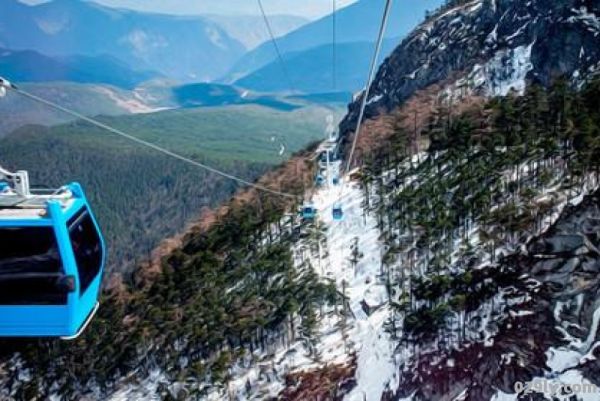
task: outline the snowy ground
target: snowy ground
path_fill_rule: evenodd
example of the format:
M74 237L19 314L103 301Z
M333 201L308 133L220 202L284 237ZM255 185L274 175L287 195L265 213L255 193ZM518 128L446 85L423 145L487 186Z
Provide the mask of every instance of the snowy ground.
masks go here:
M304 344L300 341L286 349L280 348L272 359L281 370L278 378L271 381L262 380L256 369L250 369L239 375L231 386L239 399L260 399L258 394L274 396L283 389L282 377L284 372L298 372L324 366L327 364L349 362L355 353L357 357L357 385L345 399L349 401L379 401L387 386L394 388L397 384L396 374L398 370L394 358L393 343L383 327L389 316L387 292L379 276L381 268L382 245L379 240L380 234L373 216L364 215L364 196L357 183L349 182L336 186L330 182L315 192L312 200L318 211L317 227L325 229L325 239L318 255L310 254L301 243L295 251L296 263L300 264L306 256L324 280L333 280L340 292L344 292L348 300L349 316L344 320L339 311L330 310L320 322L315 354L309 357ZM343 221L334 221L332 214L333 204L341 203L344 213ZM242 398L240 389L249 379L256 388L251 396ZM364 300L372 307L381 306L368 316L362 306ZM332 178L338 174L339 165L334 163L329 174ZM356 266L352 264L353 247L358 247L354 254L360 254Z
M381 275L384 246L380 240L381 234L377 227L375 217L366 212L363 190L357 182L343 182L343 188L330 182L314 192L312 202L319 212L315 225L317 231L322 230L324 235L317 252L311 251L309 241L302 241L293 248L295 263L299 266L308 260L322 279L335 282L338 291L346 296L348 312L345 320L340 307L322 310L313 353L309 352L305 339L299 338L288 344L274 343L262 352L253 354L233 368L230 373L233 378L226 389L215 389L206 401L228 399L237 401L260 400L277 396L285 387L285 374L310 370L327 365L349 363L356 354L356 386L344 399L348 401L379 401L384 391L398 388L399 365L411 355L394 352L395 344L384 328L391 316L385 282ZM562 384L582 383L578 370L570 370L585 358L593 357L590 352L596 345L588 339L572 339L572 345L563 349L548 350L551 372L544 379L550 384ZM139 398L149 399L148 395L155 394L159 382L176 389L177 384L168 383L158 372L143 383L115 394L111 401L120 401ZM340 203L343 207L344 217L341 221L334 221L332 214L333 205ZM480 314L484 316L483 331L487 339L494 336L484 328L491 312L485 304ZM516 400L516 395L498 392L492 401ZM542 232L559 217L556 213L542 224ZM334 164L328 175L332 177L339 175L339 164ZM557 208L558 213L566 204L567 200L561 198ZM593 394L591 398L584 396L582 400L600 399L600 394ZM597 327L600 320L600 307L593 326ZM473 246L478 246L478 236L472 234ZM571 200L572 205L581 202L582 196ZM598 183L590 182L586 187L595 188ZM370 307L370 315L365 312L364 304ZM470 230L476 232L477 224Z
M600 397L600 388L584 378L577 366L595 358L592 353L596 347L600 346L600 342L593 342L600 322L600 306L595 310L592 325L589 329L588 338L584 340L571 336L565 331L565 339L569 340L569 344L556 348L551 346L546 353L549 371L542 377L536 377L528 382L515 384L515 392L521 389L539 392L550 399L561 401L598 401ZM518 401L517 394L507 394L500 391L490 401ZM558 317L559 311L555 310L555 317L558 329L562 328L564 322ZM561 308L560 301L556 307Z
M347 182L342 186L330 183L314 193L313 201L319 212L316 224L318 228L326 228L322 247L317 255L307 251L306 244L299 244L294 251L297 265L307 258L324 280L334 280L340 293L344 292L348 301L349 312L347 318L343 318L340 307L324 311L325 316L320 319L315 352L311 355L302 338L286 346L278 344L258 355L253 355L254 362L242 363L232 369L232 379L227 389L215 390L206 400L220 400L224 397L234 400L257 400L275 396L284 389L284 378L287 373L304 371L335 363L348 363L355 354L357 358L356 388L344 399L351 401L379 401L384 390L397 387L397 365L394 360L393 343L383 327L390 315L387 293L380 275L383 249L379 239L380 234L373 216L365 215L363 210L364 196L357 183ZM121 401L137 398L149 399L150 394L155 394L159 383L168 384L163 376L157 373L145 381L118 392L111 397L110 401ZM334 221L331 208L341 200L344 213L343 221ZM334 163L330 173L331 177L338 175L339 165ZM370 316L363 310L363 301L369 304L372 309ZM351 261L353 253L360 255L355 266Z
M387 293L380 275L383 249L379 239L380 234L373 216L364 214L364 195L356 182L345 182L343 189L330 183L316 191L312 200L318 211L316 226L325 230L325 239L318 253L307 252L306 244L300 244L294 250L296 263L301 264L307 258L324 280L334 280L340 293L346 294L349 311L347 319L343 319L340 309L325 311L325 317L320 319L315 352L310 356L304 342L300 340L288 347L280 347L264 360L263 366L268 365L273 374L267 379L259 366L237 370L228 391L238 400L263 399L267 396L276 396L284 387L283 378L286 373L306 371L327 365L350 362L354 353L357 358L356 388L344 398L349 401L379 401L384 390L397 387L397 364L394 358L394 345L384 327L390 316ZM343 221L334 221L332 214L333 204L342 203L344 214ZM362 301L367 302L374 311L369 315L363 310ZM338 175L339 165L334 164L330 172L331 177ZM251 383L253 389L249 395L244 389L247 382ZM360 254L355 266L352 262L353 254Z
M387 385L395 389L397 369L393 354L393 343L383 326L389 317L387 292L380 278L381 264L383 249L379 239L380 234L373 216L365 215L363 206L364 200L363 194L357 183L344 183L342 202L345 218L341 221L333 221L331 205L338 201L341 187L324 188L316 193L314 201L320 212L320 220L328 226L327 235L328 255L323 272L325 276L334 279L339 290L344 289L354 318L353 326L348 333L358 357L357 362L357 387L345 398L350 401L379 400ZM352 247L355 243L361 256L354 269L351 262L352 256ZM361 304L364 300L372 307L382 306L369 316L364 312Z

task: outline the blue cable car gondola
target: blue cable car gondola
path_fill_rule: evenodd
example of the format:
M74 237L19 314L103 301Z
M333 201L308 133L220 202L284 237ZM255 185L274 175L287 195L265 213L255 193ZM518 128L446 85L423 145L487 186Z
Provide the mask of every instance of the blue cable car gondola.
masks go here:
M342 220L344 216L343 211L341 204L334 204L332 211L333 220L340 221Z
M314 220L316 217L317 212L316 208L312 205L311 204L307 204L303 206L301 214L302 214L302 218L305 220Z
M105 244L98 226L81 186L75 183L68 185L59 193L45 194L30 194L27 181L19 190L0 193L0 337L60 337L66 339L75 338L81 334L93 317L98 307L98 299L105 262ZM0 169L0 177L4 171Z
M340 181L339 177L338 176L334 176L332 180L333 185L339 185Z

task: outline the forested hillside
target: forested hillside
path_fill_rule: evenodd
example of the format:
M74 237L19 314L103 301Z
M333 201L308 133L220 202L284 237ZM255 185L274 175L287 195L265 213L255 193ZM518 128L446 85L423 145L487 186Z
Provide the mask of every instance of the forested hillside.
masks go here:
M105 85L81 84L70 82L32 83L21 83L17 81L22 89L48 100L57 101L62 105L85 115L121 115L133 113L146 113L159 110L165 104L155 104L148 102L146 98L137 99L134 92ZM8 95L0 100L0 112L2 116L0 123L0 138L27 124L36 124L50 126L68 122L73 120L70 116L54 111L43 105L37 104L28 99L17 96ZM11 76L6 74L5 78Z
M279 199L246 192L244 197L228 203L217 215L215 223L207 230L197 228L191 231L177 250L163 259L159 274L151 280L144 280L148 273L140 268L134 275L134 284L125 284L104 296L100 313L84 336L73 343L49 341L27 342L4 341L0 344L3 358L12 358L10 366L0 363L9 372L17 373L22 367L32 373L25 381L9 373L1 378L0 395L7 399L25 400L36 394L42 397L59 394L66 399L74 399L84 396L102 398L117 386L126 384L123 379L144 379L152 372L156 372L168 382L180 381L181 387L160 386L155 389L162 399L174 399L206 395L230 381L229 367L249 351L264 349L270 344L290 341L301 333L309 339L316 324L315 315L317 306L336 302L336 288L319 281L311 266L307 264L301 271L295 268L288 244L298 239L298 219L292 216L285 217L284 212L292 205ZM265 181L271 186L278 181L282 190L300 194L313 178L302 159L295 159Z
M578 295L587 306L578 317L584 327L577 337L596 332L591 320L596 292L594 273L580 269L566 262L582 240L588 248L581 250L581 263L597 264L597 239L581 234L577 225L563 226L563 232L551 227L557 219L586 218L590 204L597 206L597 194L578 207L586 195L597 193L600 169L600 116L598 105L600 82L596 82L580 93L570 89L565 80L559 80L548 91L536 86L529 88L523 97L510 96L489 101L455 117L442 105L433 116L426 134L432 139L429 152L416 155L407 150L410 135L401 127L395 131L390 144L371 158L363 178L367 208L376 213L384 249L381 279L387 288L390 310L387 328L399 349L398 386L389 390L385 399L437 400L462 394L469 400L490 400L499 391L512 394L515 381L526 382L555 366L546 351L551 346L559 348L564 343L554 326L552 311L558 300ZM597 382L598 362L589 362L578 380ZM589 283L578 288L574 282L578 279ZM583 347L582 355L590 349ZM552 371L558 376L564 372Z
M27 125L0 141L0 157L7 168L29 170L33 186L57 187L71 181L81 181L97 213L108 242L110 271L131 270L136 261L145 260L161 240L181 231L190 220L198 216L203 207L212 207L231 196L236 188L234 183L125 141L84 123L76 122L49 128ZM103 117L103 121L147 140L252 181L312 141L323 137L328 109L317 107L307 107L288 112L252 106L194 109L123 117ZM285 153L280 155L281 144L285 145Z

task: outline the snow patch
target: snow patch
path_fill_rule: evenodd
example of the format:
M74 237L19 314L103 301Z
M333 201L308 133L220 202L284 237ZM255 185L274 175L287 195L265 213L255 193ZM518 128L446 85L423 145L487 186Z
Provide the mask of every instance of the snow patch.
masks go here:
M105 95L111 99L119 107L132 114L143 114L152 113L169 109L170 108L164 107L152 107L145 103L141 100L139 100L139 96L136 92L134 95L134 98L126 98L120 95L115 91L107 87L97 86L96 91Z
M152 35L140 29L134 29L125 36L120 39L120 43L124 43L130 45L137 54L139 56L144 56L154 49L159 48L164 48L168 46L167 40L163 37L159 35Z
M56 19L48 18L35 18L34 20L36 24L45 34L53 36L58 34L66 30L69 24L69 17L64 17Z
M216 29L212 27L205 27L205 32L207 36L211 43L218 47L222 49L227 49L227 46L223 39L223 38L220 32Z
M375 95L368 100L367 105L370 105L377 102L383 98L383 95Z
M528 73L533 69L533 65L531 61L531 54L534 43L529 44L531 45L517 47L513 49L507 49L499 51L477 72L475 82L485 82L485 90L489 96L505 96L512 90L516 90L519 94L523 94L526 88L526 78Z

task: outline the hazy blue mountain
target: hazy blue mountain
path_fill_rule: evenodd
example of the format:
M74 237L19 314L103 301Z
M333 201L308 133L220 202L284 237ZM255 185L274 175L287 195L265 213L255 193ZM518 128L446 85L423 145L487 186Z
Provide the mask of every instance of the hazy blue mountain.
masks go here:
M110 56L82 56L50 57L35 51L29 50L16 51L0 48L0 70L3 76L7 77L16 82L33 82L66 81L82 83L99 83L113 85L121 88L130 89L142 82L159 76L159 74L151 71L135 71L120 61Z
M181 17L144 13L121 9L114 9L79 0L56 0L35 6L28 6L13 0L1 0L0 5L0 47L21 50L31 49L50 56L64 56L76 54L90 56L109 55L121 60L137 70L156 70L171 78L188 81L204 81L223 75L246 49L216 23L204 17Z
M230 36L243 44L248 50L252 50L269 39L269 35L262 17L251 15L205 15L205 17L216 23L224 29ZM282 36L306 24L310 21L299 16L285 15L274 15L269 17L270 24L276 36Z
M286 68L295 89L306 93L321 93L331 91L356 92L364 86L373 50L373 43L369 42L341 43L337 48L337 63L334 87L333 71L331 63L332 55L332 48L331 44L324 45L299 52L287 53ZM234 83L239 86L258 91L284 91L289 90L289 84L278 61L273 61ZM384 43L382 50L383 55L391 52L400 40L396 39L387 39Z
M375 41L384 5L384 0L361 0L351 5L338 11L336 16L337 24L337 37L339 43L371 42ZM306 25L278 39L278 44L283 53L297 52L328 44L332 42L332 16L330 15ZM442 4L444 0L420 0L409 3L399 2L394 4L387 32L387 38L403 37L422 21L427 10L434 10ZM235 81L275 60L276 55L270 41L263 44L245 55L237 62L226 78L227 81ZM329 57L323 59L324 64L322 68L329 68Z

